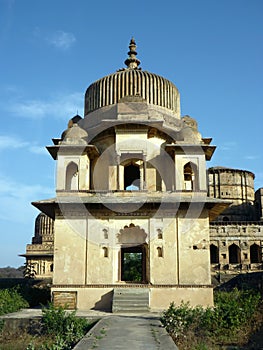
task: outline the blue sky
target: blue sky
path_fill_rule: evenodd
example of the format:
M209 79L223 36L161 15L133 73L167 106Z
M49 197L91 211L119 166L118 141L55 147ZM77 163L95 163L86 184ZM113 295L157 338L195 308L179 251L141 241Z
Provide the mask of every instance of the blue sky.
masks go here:
M78 112L83 117L84 94L87 87L94 81L123 67L131 36L135 37L142 69L164 76L177 86L181 94L182 115L190 115L197 120L202 137L212 137L217 149L209 166L219 165L250 170L256 174L255 188L263 187L262 139L263 85L263 0L156 0L139 2L68 0L0 0L0 113L1 117L0 140L0 198L1 202L0 221L0 266L21 266L25 261L17 255L24 253L26 244L30 243L34 228L34 219L38 212L30 203L36 200L54 197L54 181L55 162L45 149L52 139L60 136L70 118Z

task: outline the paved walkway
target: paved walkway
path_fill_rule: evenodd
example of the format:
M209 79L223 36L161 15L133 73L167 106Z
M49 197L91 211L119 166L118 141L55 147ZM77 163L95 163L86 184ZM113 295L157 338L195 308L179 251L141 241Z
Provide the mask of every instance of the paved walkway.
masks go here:
M93 349L104 350L145 350L174 350L178 349L166 331L161 325L159 319L160 315L156 313L130 314L115 314L91 310L85 311L77 311L77 316L85 317L91 320L100 320L73 349L75 350L89 350ZM1 316L1 318L10 319L29 319L40 318L42 314L41 309L24 309L17 312Z
M173 350L178 349L166 331L161 325L160 321L156 317L152 317L151 314L141 316L137 315L131 316L116 316L114 315L105 317L98 322L87 334L74 348L74 350L88 350L92 349L109 350L156 350L154 349Z

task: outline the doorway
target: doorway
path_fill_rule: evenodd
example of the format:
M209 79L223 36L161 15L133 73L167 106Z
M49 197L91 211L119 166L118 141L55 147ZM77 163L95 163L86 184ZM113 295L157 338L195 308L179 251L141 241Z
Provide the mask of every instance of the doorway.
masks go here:
M137 246L135 247L131 247L121 248L121 280L126 282L137 283L145 283L146 279L146 269L145 267L146 263L145 250L143 246Z

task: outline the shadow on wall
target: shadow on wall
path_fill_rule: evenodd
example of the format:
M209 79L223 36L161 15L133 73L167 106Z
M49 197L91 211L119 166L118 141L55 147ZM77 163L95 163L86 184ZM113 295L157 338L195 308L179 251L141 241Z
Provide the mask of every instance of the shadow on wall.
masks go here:
M246 202L238 205L231 205L220 214L216 221L230 221L234 222L239 221L254 221L259 219L259 216L257 208L252 204L250 202Z
M97 303L96 301L94 308L93 306L92 310L97 310L111 312L112 310L112 304L113 294L113 290L101 296L101 298Z

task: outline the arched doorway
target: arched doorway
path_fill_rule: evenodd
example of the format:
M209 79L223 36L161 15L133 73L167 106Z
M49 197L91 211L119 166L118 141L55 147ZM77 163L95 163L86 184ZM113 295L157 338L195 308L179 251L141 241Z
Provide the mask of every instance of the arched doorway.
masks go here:
M120 244L119 261L119 280L121 281L137 283L146 283L148 279L147 276L147 270L150 271L147 267L147 263L148 245L146 242L147 235L145 231L141 228L131 223L129 226L127 225L121 230L117 236Z
M138 246L132 247L125 247L121 248L121 281L129 282L134 283L146 283L146 254L145 247L142 245Z
M211 244L210 247L210 262L211 264L215 264L219 263L219 251L218 247L213 244Z
M239 247L235 244L234 243L229 246L229 263L232 264L240 264L241 260L241 251Z
M261 263L262 261L261 253L261 249L260 246L254 243L250 247L250 262L253 263Z

